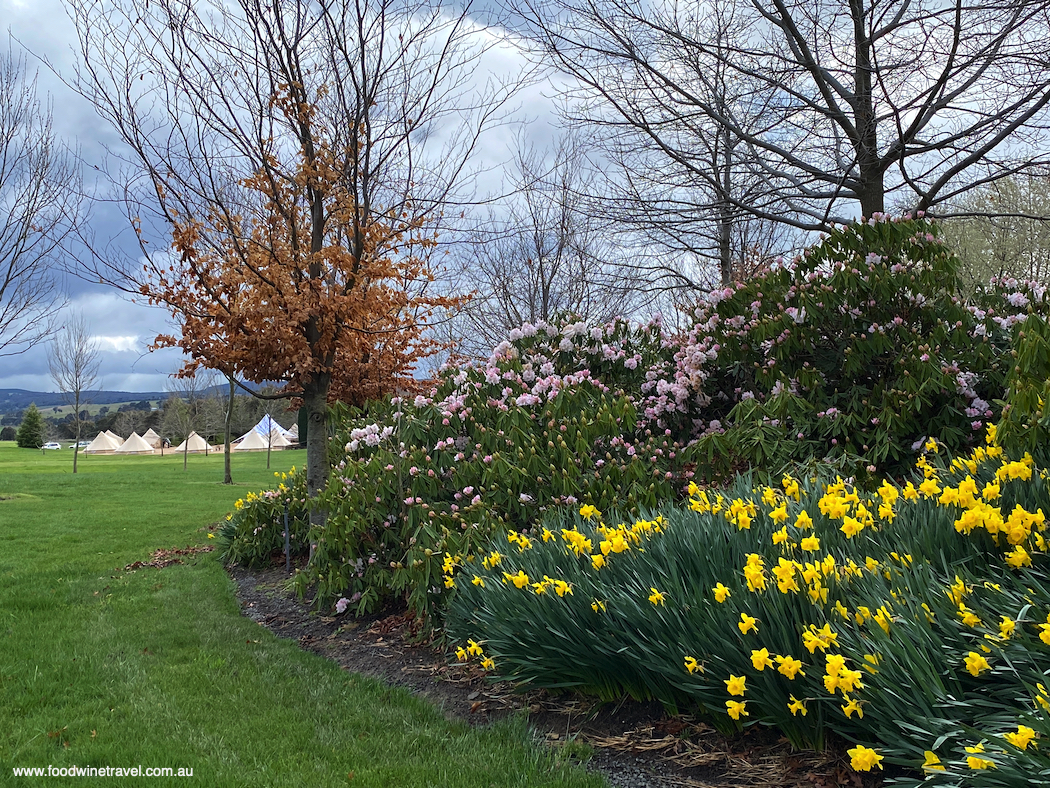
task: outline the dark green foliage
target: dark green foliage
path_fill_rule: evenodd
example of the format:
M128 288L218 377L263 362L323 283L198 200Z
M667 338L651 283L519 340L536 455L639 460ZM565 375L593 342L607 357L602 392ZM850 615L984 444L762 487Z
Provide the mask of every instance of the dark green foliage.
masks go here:
M1019 326L1010 359L1012 366L1010 370L1006 400L998 430L998 440L1011 453L1018 456L1026 452L1031 454L1042 468L1050 465L1050 326L1045 318L1033 312Z
M44 444L44 426L42 417L35 404L31 404L26 411L22 422L16 434L17 445L21 448L29 448L38 449Z
M917 445L932 435L951 450L962 450L981 438L985 424L998 416L994 400L1002 396L1008 369L1009 321L1017 318L1008 298L1028 300L1026 283L998 282L970 303L961 299L955 255L939 240L937 225L922 220L881 221L850 225L834 232L794 263L719 293L698 311L692 351L695 357L717 347L717 358L696 365L708 376L703 389L710 400L702 412L709 429L696 448L703 461L722 474L749 466L773 473L811 458L843 459L850 474L883 473L901 476L915 457Z

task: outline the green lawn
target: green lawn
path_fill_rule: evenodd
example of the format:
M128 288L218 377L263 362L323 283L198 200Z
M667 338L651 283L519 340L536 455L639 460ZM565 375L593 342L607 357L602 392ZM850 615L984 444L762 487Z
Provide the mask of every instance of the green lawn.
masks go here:
M274 636L239 614L231 583L214 554L201 555L186 565L126 572L121 568L157 549L208 543L206 526L219 520L245 492L270 485L265 454L234 455L234 488L222 486L222 456L191 456L187 473L178 457L86 457L74 477L69 451L38 453L0 442L0 738L0 785L77 784L76 778L14 778L11 767L192 767L193 780L117 777L92 780L97 785L191 784L205 786L601 786L603 781L557 761L533 741L524 724L514 721L483 730L447 721L427 702L353 674ZM275 453L273 471L304 462L303 451Z

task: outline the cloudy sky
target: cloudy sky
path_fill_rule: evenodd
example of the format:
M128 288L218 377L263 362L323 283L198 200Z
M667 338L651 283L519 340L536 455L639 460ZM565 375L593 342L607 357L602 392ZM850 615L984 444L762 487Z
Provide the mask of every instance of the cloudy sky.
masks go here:
M81 312L99 343L102 361L100 372L102 389L132 391L163 391L169 382L169 375L183 363L179 353L173 350L149 352L147 347L159 333L178 333L165 310L134 303L114 289L67 276L63 294L69 301L61 316ZM70 75L76 33L59 0L0 0L0 51L24 48L48 59L60 72ZM79 148L86 165L101 164L107 146L118 146L117 138L89 104L64 85L49 70L30 59L30 69L38 71L38 96L43 99L50 95L53 105L56 134ZM55 387L48 374L46 344L15 356L0 356L0 388L17 388L38 391L52 391ZM553 104L546 98L549 86L537 85L526 90L516 102L529 137L542 144L554 135ZM124 219L102 206L93 210L90 231L103 244L112 243L132 254L137 253ZM483 149L487 167L509 159L517 130L506 126L493 134ZM517 53L504 49L489 60L489 68L517 68L521 60ZM15 40L7 40L8 31Z

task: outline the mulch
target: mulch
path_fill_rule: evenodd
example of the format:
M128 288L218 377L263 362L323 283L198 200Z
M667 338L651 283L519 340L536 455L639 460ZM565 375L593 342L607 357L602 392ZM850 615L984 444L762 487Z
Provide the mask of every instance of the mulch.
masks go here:
M433 643L420 643L418 628L410 613L395 610L356 620L349 615L327 616L310 611L309 600L298 600L289 590L283 566L262 570L230 569L243 613L278 636L296 640L301 647L336 662L346 670L367 675L427 698L451 717L479 726L526 709L530 723L553 748L581 741L593 748L587 767L601 771L616 788L792 788L799 786L872 788L881 784L884 775L861 775L851 770L842 742L831 742L824 752L797 751L773 729L754 726L735 736L724 737L700 720L685 716L669 716L658 703L627 700L611 703L573 694L554 694L541 690L522 691L511 683L490 681L478 667L460 664Z

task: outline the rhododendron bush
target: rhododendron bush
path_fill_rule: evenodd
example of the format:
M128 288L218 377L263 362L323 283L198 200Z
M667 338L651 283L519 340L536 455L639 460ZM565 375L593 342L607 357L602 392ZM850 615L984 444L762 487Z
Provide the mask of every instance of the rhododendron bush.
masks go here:
M333 474L323 500L329 517L301 583L315 584L323 599L347 598L359 610L367 610L391 594L405 594L414 610L433 611L448 592L442 578L444 553L469 554L499 529L528 529L550 507L587 503L606 506L616 501L625 506L653 505L669 498L687 482L680 446L668 433L639 426L630 400L584 373L562 375L554 373L526 382L518 360L507 358L498 365L448 376L433 398L419 397L412 403L395 400L369 414L379 420L342 433L349 454Z
M839 229L801 257L743 283L710 293L698 303L690 331L674 335L657 318L640 326L621 319L598 327L572 319L514 329L484 365L445 369L432 395L373 403L365 414L344 412L336 421L336 468L318 505L327 510L327 523L309 536L316 546L299 586L316 585L318 603L368 611L390 596L404 596L418 612L436 612L450 592L444 581L445 555L469 556L504 528L527 533L552 508L586 504L629 511L681 497L690 481L711 481L750 467L759 478L812 460L829 461L861 480L878 472L900 477L931 435L950 451L978 443L985 425L998 417L1017 326L1031 311L1046 313L1045 291L1032 284L998 280L968 300L959 295L954 259L929 221L880 219ZM228 557L244 560L268 554L262 542L275 539L250 506L235 514L227 531L233 541Z
M905 473L923 440L932 435L952 451L971 446L990 420L995 421L1011 362L1009 354L1012 329L1034 307L1046 312L1044 288L1028 283L996 280L970 300L961 299L956 258L937 236L938 228L927 221L878 219L837 230L791 265L780 265L763 276L711 293L695 313L696 322L679 355L677 366L697 389L703 459L712 471L755 467L774 472L811 458L839 458L850 473Z

